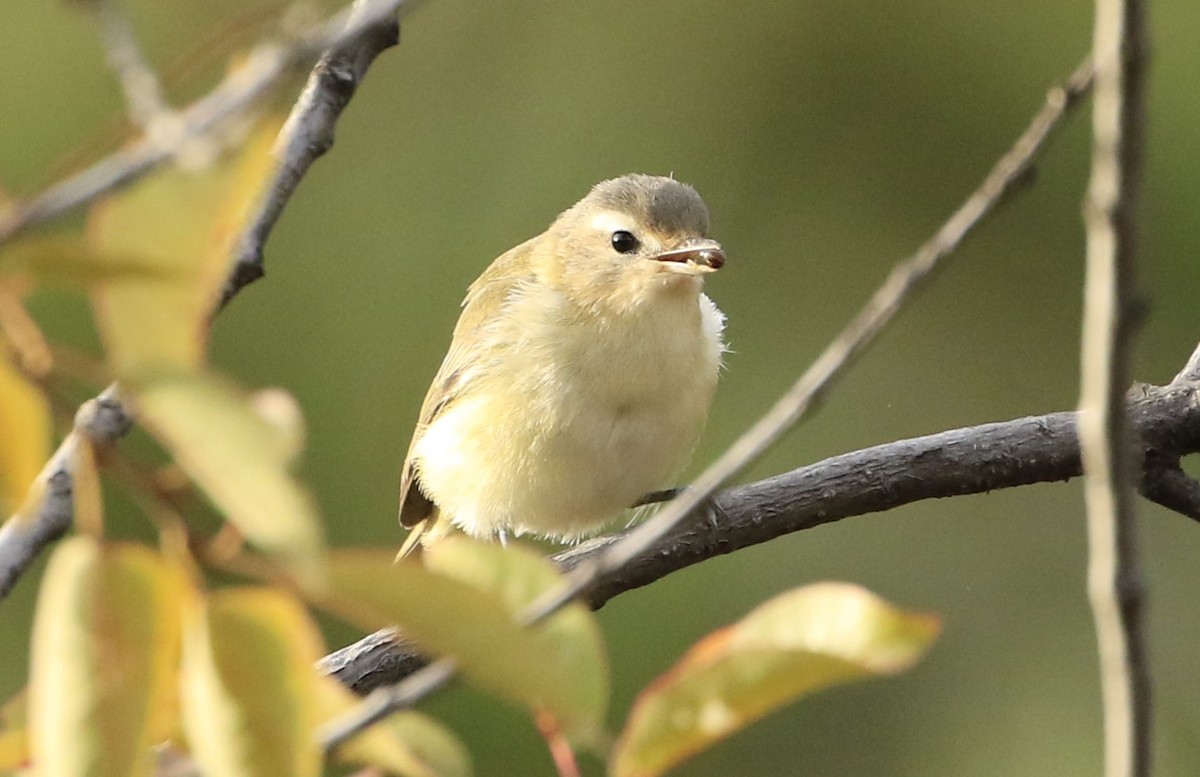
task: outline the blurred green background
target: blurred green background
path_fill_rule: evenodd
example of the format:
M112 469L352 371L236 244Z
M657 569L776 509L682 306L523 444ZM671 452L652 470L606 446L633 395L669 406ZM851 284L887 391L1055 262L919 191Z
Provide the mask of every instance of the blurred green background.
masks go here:
M1091 4L1032 0L789 3L429 0L404 24L402 45L379 59L339 128L337 148L306 179L268 247L268 274L219 318L212 361L252 387L283 386L299 398L311 429L303 473L319 498L334 542L394 546L397 473L422 396L444 352L464 288L495 255L537 232L598 180L631 171L675 174L705 195L731 261L707 288L728 315L732 351L698 463L710 459L768 405L846 321L884 276L955 208L1040 106L1045 87L1069 73L1089 45ZM843 522L714 560L614 601L601 612L616 678L613 723L618 724L636 692L693 641L779 591L821 578L860 582L901 605L942 613L946 633L927 660L909 675L827 692L787 709L682 767L685 775L1096 775L1102 753L1095 646L1084 587L1085 540L1080 488L1073 482L939 501ZM1076 113L1039 164L1036 184L986 223L810 420L745 477L760 477L866 445L972 424L1072 407L1075 402L1083 242L1079 211L1088 165L1088 115ZM1164 383L1181 364L1200 336L1200 218L1200 100L1195 99L1200 3L1165 0L1153 6L1148 162L1142 212L1142 284L1152 308L1139 342L1138 379ZM8 0L0 14L0 182L18 194L37 188L55 163L109 125L122 109L90 19L75 4ZM1140 513L1148 582L1158 774L1200 773L1199 526L1143 502ZM427 705L464 733L481 775L549 774L550 762L523 714L461 688ZM166 68L203 40L253 39L254 11L275 6L233 0L125 2L153 60ZM35 578L0 607L0 696L23 683ZM49 330L71 341L88 341L78 301L48 296L34 302ZM352 631L332 627L331 648L352 640ZM202 80L173 93L190 98L211 81Z

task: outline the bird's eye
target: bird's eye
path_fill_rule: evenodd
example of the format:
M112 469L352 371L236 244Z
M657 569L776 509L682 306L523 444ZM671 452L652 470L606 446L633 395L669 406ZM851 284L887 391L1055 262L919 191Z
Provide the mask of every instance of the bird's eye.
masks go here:
M631 232L621 230L613 233L611 239L611 243L614 249L618 252L624 254L632 253L638 249L640 245L639 241Z

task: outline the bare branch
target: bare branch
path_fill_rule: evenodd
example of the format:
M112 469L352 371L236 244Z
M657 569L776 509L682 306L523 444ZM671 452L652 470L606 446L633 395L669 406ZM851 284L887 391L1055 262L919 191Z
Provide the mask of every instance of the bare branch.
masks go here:
M130 120L148 134L154 134L154 125L172 115L172 111L164 100L159 78L144 56L128 18L112 0L94 0L90 4L97 20L109 64L116 75L124 93Z
M232 271L221 300L222 307L243 287L263 275L263 247L286 205L311 165L333 146L336 123L377 56L399 41L399 26L394 17L360 29L358 33L324 54L312 71L305 87L280 134L276 150L280 158L275 180L238 245ZM360 15L367 4L355 3L355 9Z
M382 686L398 683L426 665L427 661L417 650L414 644L406 640L394 629L383 629L366 636L353 644L332 653L321 660L318 667L322 672L334 676L349 689L364 695Z
M1160 464L1147 461L1139 491L1148 499L1158 504L1200 522L1200 483L1186 474L1180 467L1178 459Z
M395 15L381 14L379 9L396 9L404 0L384 3L356 0L351 13L337 15L350 34L333 36L326 22L312 38L336 40L339 45L322 56L279 136L276 147L281 158L266 197L239 242L222 302L228 302L241 288L262 274L263 246L286 203L313 162L332 146L336 121L375 58L399 39ZM73 454L77 434L86 434L97 446L110 446L126 433L133 422L121 404L114 385L85 407L99 408L101 412L80 414L88 423L78 422L38 477L48 488L34 516L14 516L0 528L0 600L4 599L41 550L62 535L71 524L73 513L71 497ZM5 233L0 227L0 243Z
M596 609L622 593L654 582L674 572L711 558L790 534L863 514L881 512L922 500L972 494L1033 484L1066 481L1082 474L1075 412L1059 412L949 431L855 451L750 484L730 488L716 495L713 521L696 520L685 523L629 564L598 579L584 597ZM1130 417L1147 468L1158 468L1161 461L1200 451L1200 382L1162 387L1135 387L1128 398ZM391 629L376 633L323 659L320 667L360 694L403 679L424 665L424 660ZM565 570L580 565L621 540L620 534L596 539L551 557Z
M96 398L84 404L76 415L74 428L64 439L42 470L34 487L44 490L35 515L15 515L0 527L0 599L6 597L22 574L32 563L42 548L61 537L71 525L73 514L73 482L72 471L80 434L98 443L107 444L128 433L131 422L121 404L115 387L111 387Z
M411 5L404 0L357 0L351 5L287 43L262 43L249 53L243 65L231 73L207 95L180 111L177 130L169 137L145 136L129 146L52 186L30 201L16 206L0 224L0 245L37 223L51 219L133 181L184 151L194 142L217 129L252 106L292 68L361 35L364 30L389 21Z
M1135 288L1135 210L1141 172L1144 28L1139 0L1097 0L1093 50L1096 63L1092 171L1084 210L1087 238L1087 271L1083 333L1079 431L1084 465L1089 547L1088 588L1098 640L1104 713L1106 777L1142 777L1150 773L1150 688L1142 619L1144 593L1137 552L1133 498L1133 436L1123 396L1129 381L1133 340L1140 314Z

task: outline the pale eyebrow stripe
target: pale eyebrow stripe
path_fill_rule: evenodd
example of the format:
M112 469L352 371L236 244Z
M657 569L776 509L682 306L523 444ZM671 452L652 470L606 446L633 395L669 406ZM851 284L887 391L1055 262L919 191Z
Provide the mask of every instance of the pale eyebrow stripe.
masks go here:
M605 210L598 213L593 217L589 224L591 228L604 232L627 231L636 233L632 220L628 216L612 211Z

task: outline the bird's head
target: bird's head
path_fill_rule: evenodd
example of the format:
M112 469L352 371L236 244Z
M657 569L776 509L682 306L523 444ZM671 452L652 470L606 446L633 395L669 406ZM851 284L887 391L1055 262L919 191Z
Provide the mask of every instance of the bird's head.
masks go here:
M663 294L699 294L703 275L719 270L726 261L721 245L708 237L709 211L698 193L691 187L672 178L634 174L598 183L583 199L562 214L545 234L549 281L575 301L591 306L626 308L651 303Z

